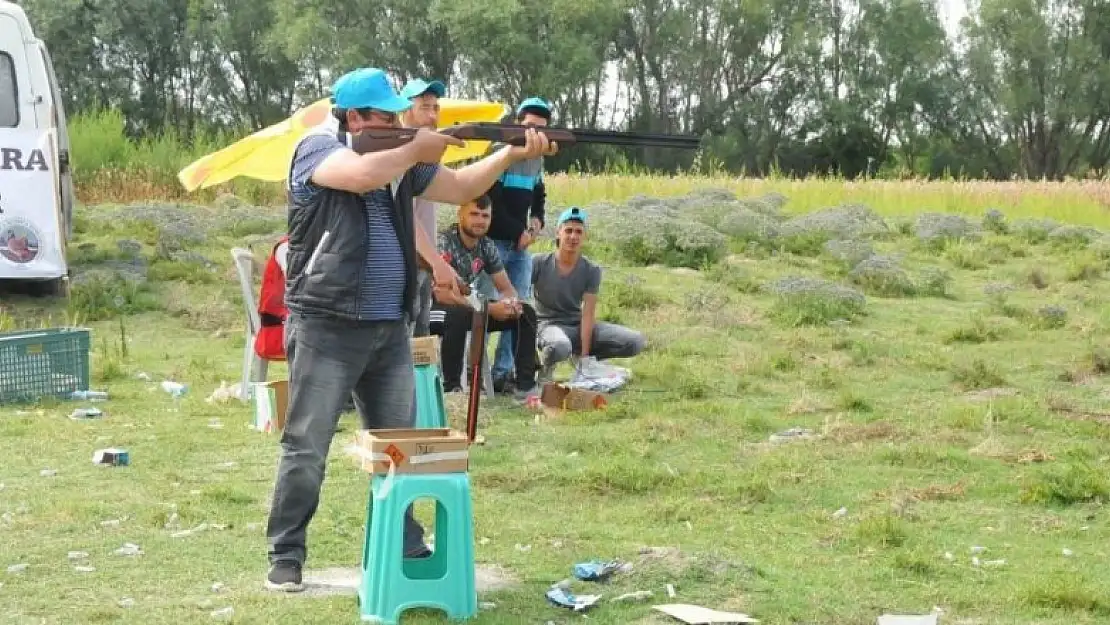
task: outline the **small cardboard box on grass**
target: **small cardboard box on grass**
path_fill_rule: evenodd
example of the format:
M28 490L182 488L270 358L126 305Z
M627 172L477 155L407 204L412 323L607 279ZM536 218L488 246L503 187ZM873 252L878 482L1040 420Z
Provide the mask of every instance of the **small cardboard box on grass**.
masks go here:
M424 474L466 472L469 467L469 441L464 433L448 428L425 428L421 429L395 429L359 430L357 437L361 470L371 473L388 473L393 463L395 473Z
M274 432L279 433L283 431L285 423L288 400L288 383L285 379L254 383L252 393L255 415L254 427L259 431L269 433Z
M593 391L571 388L564 385L552 382L544 384L540 401L547 407L563 410L596 410L604 408L608 403L605 394Z

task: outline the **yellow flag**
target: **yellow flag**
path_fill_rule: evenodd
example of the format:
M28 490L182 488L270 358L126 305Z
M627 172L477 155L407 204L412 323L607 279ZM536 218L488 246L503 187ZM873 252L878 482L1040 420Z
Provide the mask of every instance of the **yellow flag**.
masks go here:
M330 113L331 102L326 98L298 110L289 118L252 134L216 152L207 155L193 162L179 172L178 180L190 192L220 184L240 176L276 182L285 180L296 143L306 130L325 121ZM441 98L440 103L439 127L443 128L459 123L500 121L506 110L501 103ZM469 141L464 147L448 146L441 163L448 164L480 156L488 150L490 141Z

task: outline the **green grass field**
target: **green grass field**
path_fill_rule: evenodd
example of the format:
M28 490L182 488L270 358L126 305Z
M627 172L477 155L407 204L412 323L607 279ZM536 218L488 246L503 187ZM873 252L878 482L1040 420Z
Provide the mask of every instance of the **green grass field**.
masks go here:
M591 205L595 224L587 252L605 264L601 315L646 331L650 348L628 365L636 378L604 411L538 416L502 401L486 402L480 427L488 442L471 450L478 562L507 570L515 585L481 598L487 605L474 624L571 623L585 617L547 604L543 593L583 559L622 558L634 567L604 586L575 581L575 592L605 594L588 619L599 624L676 622L651 611L651 604L680 602L748 613L769 625L866 625L882 613L924 614L938 606L944 625L1076 625L1110 620L1109 530L1102 504L1110 497L1107 314L1110 243L1104 191L1094 185L698 181L612 177L555 177L553 202ZM225 197L206 207L142 202L84 208L69 253L79 276L68 304L1 295L0 329L78 323L93 329L93 388L111 393L103 419L70 421L75 402L0 407L0 602L10 623L210 623L213 611L232 606L236 623L338 623L358 620L354 597L283 597L264 592L266 516L278 451L277 437L252 431L250 406L205 400L223 382L237 382L243 342L242 305L228 250L252 244L260 264L284 221L283 210L252 207ZM332 449L321 506L309 530L310 570L359 565L368 480L342 448L353 440L358 418L347 414ZM131 467L94 467L95 448L128 448ZM179 406L158 385L166 378L190 385ZM609 599L638 589L655 592L649 601L617 603ZM771 436L804 427L812 436L778 443ZM445 623L434 613L420 612L403 623ZM710 189L682 195L707 184L740 192L740 200ZM140 546L142 556L115 555L126 542ZM870 206L824 211L844 201Z

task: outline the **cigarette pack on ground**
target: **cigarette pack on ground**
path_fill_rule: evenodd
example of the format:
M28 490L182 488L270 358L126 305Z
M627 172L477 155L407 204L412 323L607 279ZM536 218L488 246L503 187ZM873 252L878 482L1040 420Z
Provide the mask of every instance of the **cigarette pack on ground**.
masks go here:
M411 339L411 343L412 357L414 366L420 365L437 364L439 361L439 337L435 336L426 336Z
M253 384L252 395L255 415L254 422L255 429L262 432L282 432L284 427L288 402L288 382L283 379Z
M603 408L607 405L606 396L602 393L572 388L553 382L549 382L544 385L541 397L541 402L548 407L566 410L595 410Z
M95 451L93 457L93 463L98 465L121 466L125 466L129 465L129 451L116 448L104 449Z
M468 471L469 441L464 433L450 428L422 428L418 429L388 429L359 431L356 444L361 468L370 473L388 473L392 464L396 473L449 473L464 472Z

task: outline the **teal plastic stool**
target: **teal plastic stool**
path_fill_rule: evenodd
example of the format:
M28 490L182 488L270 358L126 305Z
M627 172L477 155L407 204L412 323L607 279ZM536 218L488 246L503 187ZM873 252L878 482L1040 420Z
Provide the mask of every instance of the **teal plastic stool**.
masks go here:
M442 375L438 365L434 364L415 365L416 407L416 422L414 427L421 429L430 428L447 428L446 411Z
M388 476L376 475L372 478L360 582L358 594L361 620L396 625L404 611L418 607L443 610L451 620L464 620L474 617L478 611L475 569L472 506L468 472L432 474L395 474L390 489L381 497ZM436 499L435 540L433 556L413 560L403 556L404 512L418 498Z

